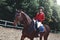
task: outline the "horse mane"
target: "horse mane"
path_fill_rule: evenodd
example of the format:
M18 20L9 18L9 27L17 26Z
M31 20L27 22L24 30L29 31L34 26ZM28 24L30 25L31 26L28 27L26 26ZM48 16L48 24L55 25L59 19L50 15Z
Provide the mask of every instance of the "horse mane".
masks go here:
M26 17L28 23L30 24L32 20L31 19L27 14L23 12L22 14Z

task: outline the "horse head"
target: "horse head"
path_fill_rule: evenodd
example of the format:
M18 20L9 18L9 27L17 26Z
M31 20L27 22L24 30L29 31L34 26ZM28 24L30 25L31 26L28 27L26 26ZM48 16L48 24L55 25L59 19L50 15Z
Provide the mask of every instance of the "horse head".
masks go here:
M23 11L19 10L16 10L15 18L13 24L16 25L19 23L23 23L24 17L23 19L23 14L22 16Z
M31 21L30 17L24 12L21 10L17 10L15 16L15 18L13 24L16 25L18 23L25 25L28 25Z

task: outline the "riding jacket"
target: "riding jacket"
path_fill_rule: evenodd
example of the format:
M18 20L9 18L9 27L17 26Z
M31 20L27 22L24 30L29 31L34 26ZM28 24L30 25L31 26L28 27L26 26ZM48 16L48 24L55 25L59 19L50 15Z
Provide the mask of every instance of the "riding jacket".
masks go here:
M45 20L45 16L44 12L39 12L41 13L37 13L35 17L34 18L34 19L39 21L42 22Z

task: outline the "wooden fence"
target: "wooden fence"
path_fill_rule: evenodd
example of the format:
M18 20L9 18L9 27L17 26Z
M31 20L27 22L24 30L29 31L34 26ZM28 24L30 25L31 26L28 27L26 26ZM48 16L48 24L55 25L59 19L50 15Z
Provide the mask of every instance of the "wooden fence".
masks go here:
M0 20L0 26L10 27L15 28L13 27L22 29L24 28L17 25L15 26L14 27L13 22L4 20Z
M17 25L15 26L14 27L13 22L4 20L0 20L0 26L3 26L12 28L16 28L23 29L23 27ZM56 32L56 30L51 30L52 33L53 31Z

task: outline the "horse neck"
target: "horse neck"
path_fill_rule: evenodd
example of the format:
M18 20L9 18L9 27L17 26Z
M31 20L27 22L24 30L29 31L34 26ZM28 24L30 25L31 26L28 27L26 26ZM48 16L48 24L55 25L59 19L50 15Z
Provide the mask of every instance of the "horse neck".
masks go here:
M24 19L24 25L23 23L24 27L25 28L29 27L29 26L32 21L31 19L27 14L23 13L23 18L24 16L23 21Z

